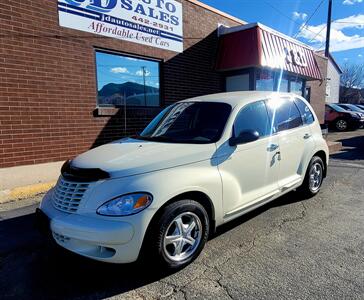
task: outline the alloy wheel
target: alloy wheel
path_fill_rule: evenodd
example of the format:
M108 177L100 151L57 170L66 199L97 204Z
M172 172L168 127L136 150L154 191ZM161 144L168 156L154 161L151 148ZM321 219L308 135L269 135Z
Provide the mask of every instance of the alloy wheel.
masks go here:
M322 182L323 176L323 169L321 164L317 162L311 166L309 177L309 187L312 192L316 192L320 187Z
M346 130L347 126L347 122L344 120L338 120L336 123L336 125L337 129L342 130Z
M197 215L191 212L184 212L177 216L169 225L164 236L163 243L163 249L166 256L171 260L177 262L187 259L193 255L196 251L201 241L202 233L202 225L201 221Z

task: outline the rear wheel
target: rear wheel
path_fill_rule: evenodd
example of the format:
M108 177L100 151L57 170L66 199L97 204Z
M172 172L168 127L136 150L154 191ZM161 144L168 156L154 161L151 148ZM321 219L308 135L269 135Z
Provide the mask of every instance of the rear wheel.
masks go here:
M159 219L152 226L151 233L149 237L149 242L146 251L150 251L150 258L153 262L157 262L165 267L169 269L178 269L183 267L192 262L199 254L202 250L208 238L209 230L209 218L207 213L203 206L197 202L192 200L180 200L169 205L164 208Z
M305 175L305 178L303 183L299 189L298 189L300 193L301 193L306 197L311 197L315 195L320 191L324 176L324 164L322 160L319 156L314 156L311 160Z
M344 119L339 119L335 121L335 128L339 131L344 131L348 129L348 122Z

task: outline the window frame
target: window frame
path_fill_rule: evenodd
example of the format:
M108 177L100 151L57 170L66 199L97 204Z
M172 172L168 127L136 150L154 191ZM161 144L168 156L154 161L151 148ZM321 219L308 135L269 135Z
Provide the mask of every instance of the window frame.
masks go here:
M163 68L164 60L153 57L148 56L144 56L132 53L113 50L98 47L94 49L94 65L95 75L96 105L96 109L118 109L126 107L126 108L141 109L156 109L161 108L165 106L164 93L164 73ZM107 54L144 60L158 63L159 83L159 102L158 106L133 105L103 105L99 103L98 98L98 87L97 64L97 60L96 56L97 52Z

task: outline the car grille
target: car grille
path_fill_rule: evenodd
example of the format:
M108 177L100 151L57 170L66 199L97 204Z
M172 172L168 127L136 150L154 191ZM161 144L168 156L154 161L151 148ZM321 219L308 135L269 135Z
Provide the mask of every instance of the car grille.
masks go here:
M53 194L53 203L54 207L62 211L69 213L73 213L77 212L79 206L89 186L89 183L84 183L74 182L68 181L61 177L58 181Z

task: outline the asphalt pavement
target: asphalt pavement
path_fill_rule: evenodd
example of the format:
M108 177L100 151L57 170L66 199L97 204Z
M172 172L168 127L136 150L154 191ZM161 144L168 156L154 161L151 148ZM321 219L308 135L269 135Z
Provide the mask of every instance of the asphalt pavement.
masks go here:
M328 174L321 191L316 197L304 200L294 191L255 211L219 228L217 233L207 244L204 250L196 261L181 271L171 274L139 264L115 265L95 262L56 248L42 237L33 226L35 204L21 207L17 204L0 207L0 299L102 299L110 297L117 299L298 299L364 299L364 130L348 133L343 133L331 137L343 142L344 150L331 156ZM28 203L35 203L37 199L28 199Z

